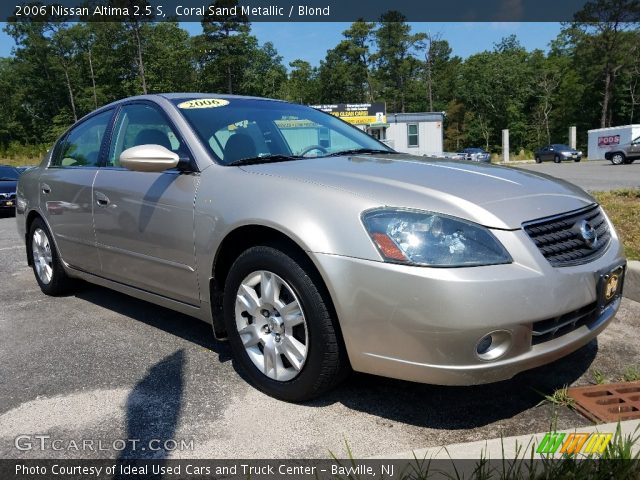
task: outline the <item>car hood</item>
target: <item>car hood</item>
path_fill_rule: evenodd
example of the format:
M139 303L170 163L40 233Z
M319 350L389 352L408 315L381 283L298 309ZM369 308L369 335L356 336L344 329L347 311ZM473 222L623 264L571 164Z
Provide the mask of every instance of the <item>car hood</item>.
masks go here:
M0 181L0 193L12 193L16 192L17 182L17 181L13 180L15 181Z
M376 206L390 206L426 210L461 217L481 224L491 228L514 229L520 228L523 222L582 208L595 202L591 197L575 185L552 177L515 168L443 159L435 159L404 155L353 155L254 165L242 167L247 172L271 175L334 188L367 198Z

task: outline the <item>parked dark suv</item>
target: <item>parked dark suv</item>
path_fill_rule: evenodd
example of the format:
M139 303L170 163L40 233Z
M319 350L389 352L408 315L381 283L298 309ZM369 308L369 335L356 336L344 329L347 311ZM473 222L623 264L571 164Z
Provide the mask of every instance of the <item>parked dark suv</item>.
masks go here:
M640 159L640 137L637 138L628 143L616 146L609 151L605 153L605 159L610 160L615 165L629 164L634 162L636 159Z
M582 158L582 152L572 148L564 144L551 144L541 148L535 152L535 160L537 164L548 160L552 160L556 163L559 163L563 160L572 160L576 162L580 162Z

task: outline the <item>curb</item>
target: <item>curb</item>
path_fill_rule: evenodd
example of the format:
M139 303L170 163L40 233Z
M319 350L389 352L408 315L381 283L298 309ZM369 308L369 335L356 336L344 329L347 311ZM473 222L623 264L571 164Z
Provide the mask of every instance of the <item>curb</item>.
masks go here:
M627 264L626 278L624 280L623 296L640 303L640 261L630 260Z
M372 458L388 459L417 460L427 459L440 460L463 459L472 459L477 460L484 459L491 460L514 459L530 459L532 446L537 447L548 432L541 433L491 439L472 442L420 449ZM594 426L564 430L557 432L566 434L579 433L615 433L618 423L608 423ZM640 438L640 420L627 420L619 423L622 437ZM633 454L640 452L640 442L636 442L632 449ZM535 457L541 458L537 453Z

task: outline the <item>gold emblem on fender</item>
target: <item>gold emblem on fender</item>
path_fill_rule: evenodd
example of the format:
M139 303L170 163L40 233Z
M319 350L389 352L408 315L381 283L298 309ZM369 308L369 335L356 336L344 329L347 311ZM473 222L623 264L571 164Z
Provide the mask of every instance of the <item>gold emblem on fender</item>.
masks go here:
M613 274L607 279L605 291L605 296L608 301L616 294L618 286L619 278L619 274Z

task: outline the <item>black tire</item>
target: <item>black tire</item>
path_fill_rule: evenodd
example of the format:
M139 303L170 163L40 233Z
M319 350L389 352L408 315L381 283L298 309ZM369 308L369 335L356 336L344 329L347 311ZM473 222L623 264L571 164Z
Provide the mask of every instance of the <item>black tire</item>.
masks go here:
M581 158L579 157L575 159L574 158L574 162L581 162Z
M44 294L51 296L58 296L69 292L74 286L74 280L69 277L65 271L54 243L50 232L43 220L39 218L35 218L30 227L27 243L27 250L32 267L37 283ZM48 243L51 255L51 262L49 263L51 270L51 277L48 282L44 281L38 273L34 258L33 245L34 234L38 231L45 235Z
M541 159L537 154L535 157L535 162L539 164L543 161Z
M555 155L554 158L554 163L560 163L561 161L560 157L557 155Z
M349 371L348 360L329 301L321 281L308 265L308 260L295 255L290 256L278 249L268 246L256 246L247 250L239 256L230 269L225 283L224 302L224 317L230 345L237 365L253 385L270 396L289 402L301 402L317 397L337 385ZM250 359L238 332L235 316L236 295L241 284L246 277L255 271L266 271L274 273L287 283L298 299L305 316L308 335L307 347L308 351L305 363L295 377L287 381L278 381L268 377Z
M626 163L626 158L623 152L616 152L611 154L611 160L610 160L613 165L622 165Z

